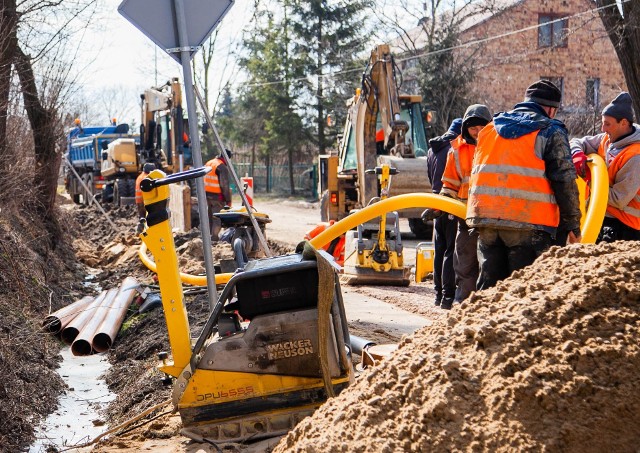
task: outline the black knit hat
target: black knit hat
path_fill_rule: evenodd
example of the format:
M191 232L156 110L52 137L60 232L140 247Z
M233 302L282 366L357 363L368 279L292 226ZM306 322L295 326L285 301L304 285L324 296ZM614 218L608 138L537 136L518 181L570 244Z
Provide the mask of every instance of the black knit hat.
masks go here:
M558 87L548 80L539 80L528 87L525 93L525 101L531 101L541 105L558 108L560 106L562 94Z
M624 118L633 124L634 114L631 96L626 92L622 92L602 110L602 116L609 116L615 118L619 121Z

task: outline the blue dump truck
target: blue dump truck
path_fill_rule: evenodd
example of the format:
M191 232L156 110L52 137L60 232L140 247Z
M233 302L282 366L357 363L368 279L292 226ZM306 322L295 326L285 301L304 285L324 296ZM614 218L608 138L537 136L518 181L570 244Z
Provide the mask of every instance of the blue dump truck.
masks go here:
M112 201L116 177L118 173L132 173L135 185L135 178L138 173L136 150L139 145L139 135L131 133L128 124L84 127L76 120L76 126L67 133L67 148L66 159L75 172L65 165L65 188L75 203L88 204L90 199L95 195L101 197L103 201ZM127 148L128 152L120 152L118 162L114 171L103 174L103 168L107 162L107 153L109 149ZM91 192L87 193L80 180L86 185ZM131 196L134 196L135 187L132 185Z

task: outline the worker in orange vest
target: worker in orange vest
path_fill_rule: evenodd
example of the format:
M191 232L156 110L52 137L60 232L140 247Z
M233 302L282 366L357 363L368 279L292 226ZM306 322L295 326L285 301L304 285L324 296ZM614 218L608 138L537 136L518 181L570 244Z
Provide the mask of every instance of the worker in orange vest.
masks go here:
M466 219L468 227L478 230L478 254L480 269L477 289L489 288L515 271L529 265L551 245L559 226L568 232L568 243L580 242L580 220L581 216L575 168L571 160L567 129L561 121L554 119L561 104L561 91L549 80L540 80L527 87L524 102L517 104L512 111L499 113L479 134L470 180Z
M145 217L146 213L146 210L144 205L142 192L140 187L141 181L149 175L152 171L156 169L155 164L149 162L144 164L143 168L143 172L139 174L136 180L135 185L135 200L139 217Z
M212 214L220 212L223 207L232 205L232 198L230 184L229 172L226 160L223 153L208 161L205 165L213 169L205 175L204 180L210 225L211 240L215 241L219 241L219 234L222 227L221 220ZM225 150L230 159L233 153L229 150Z
M616 240L640 240L640 125L633 123L634 115L631 95L623 91L609 104L602 110L602 134L572 139L570 143L574 165L579 175L585 178L587 171L587 154L598 153L605 161L608 169L609 183L608 205L602 228L597 241L612 242Z
M462 123L461 135L451 142L451 148L448 153L445 167L442 177L442 187L440 194L456 199L466 203L468 198L469 182L477 140L479 133L492 119L492 114L489 108L482 104L473 104L467 108ZM453 266L455 273L456 286L454 302L462 303L475 288L479 273L479 266L477 258L477 231L468 229L464 219L457 219L457 230L453 258Z

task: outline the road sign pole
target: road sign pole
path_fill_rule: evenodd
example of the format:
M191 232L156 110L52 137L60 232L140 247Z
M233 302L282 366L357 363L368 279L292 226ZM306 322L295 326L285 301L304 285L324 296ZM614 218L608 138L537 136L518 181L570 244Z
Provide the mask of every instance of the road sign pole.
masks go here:
M193 83L193 76L190 63L191 59L191 50L189 45L186 19L184 7L184 0L174 0L175 12L175 23L177 27L182 68L185 88L184 93L186 98L193 163L196 168L203 167L202 155L199 136L196 106ZM212 312L218 298L215 282L215 270L213 260L208 211L203 178L196 178L196 189L204 254L210 312Z

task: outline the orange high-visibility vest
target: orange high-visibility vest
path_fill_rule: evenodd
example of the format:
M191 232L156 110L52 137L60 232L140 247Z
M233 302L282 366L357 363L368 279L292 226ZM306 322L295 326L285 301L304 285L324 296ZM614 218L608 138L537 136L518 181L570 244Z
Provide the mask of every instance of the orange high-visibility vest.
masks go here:
M140 187L141 183L142 180L148 176L148 173L143 172L138 175L138 176L135 183L135 200L136 204L142 204L143 202L143 197L142 192Z
M468 197L469 183L472 168L473 158L476 146L468 143L459 135L451 144L452 149L448 152L446 164L442 178L443 187L447 192L454 193L461 201L466 201Z
M545 161L535 155L535 141L539 131L532 132L516 139L506 139L499 136L492 121L480 132L474 158L467 207L467 219L472 218L503 220L528 224L557 227L559 222L559 211L551 185L545 176Z
M217 167L224 164L223 160L218 157L210 160L205 165L210 167L213 169L205 175L204 179L205 191L211 193L222 193L218 176L216 172Z
M609 205L606 212L619 220L626 225L640 231L640 188L629 204L621 209L613 207ZM640 143L634 143L624 148L608 165L609 185L613 186L618 172L631 158L640 154Z

